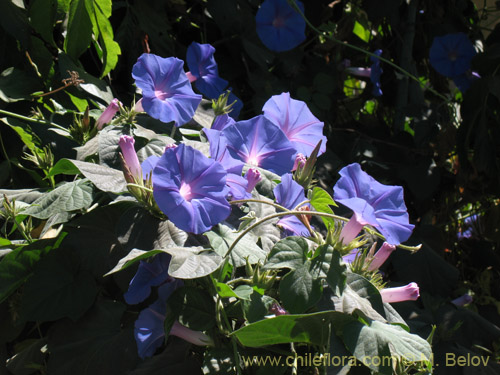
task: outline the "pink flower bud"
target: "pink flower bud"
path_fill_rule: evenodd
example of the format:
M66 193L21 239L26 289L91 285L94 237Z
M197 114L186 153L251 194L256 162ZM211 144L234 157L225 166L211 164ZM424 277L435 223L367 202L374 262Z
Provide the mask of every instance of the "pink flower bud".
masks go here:
M302 168L304 167L307 160L305 156L301 153L298 153L296 156L293 168L292 167L292 171L296 171L298 168Z
M262 178L261 174L259 170L255 168L250 168L245 175L245 177L248 181L248 185L246 191L249 193L253 190L256 185Z
M213 346L213 341L210 337L203 333L198 331L194 331L190 329L185 327L181 324L179 322L175 321L170 331L170 335L173 335L181 338L188 342L189 342L195 345L202 346Z
M142 170L134 146L135 141L133 137L126 135L122 135L120 138L119 143L122 153L126 168L130 171L131 176L136 180L142 180Z
M383 302L391 303L412 300L416 300L420 296L419 289L418 285L414 282L412 282L405 286L400 287L388 288L382 289L380 292Z
M109 123L117 112L119 111L121 103L120 103L118 99L114 98L98 119L96 123L97 129L101 130L104 125Z
M386 261L392 252L396 249L396 245L391 245L386 242L384 242L380 249L377 252L374 256L370 264L369 269L371 271L373 271L379 269L382 264Z
M273 303L270 309L269 309L271 313L273 313L275 316L286 315L289 313L277 303Z
M186 74L190 82L191 83L197 80L197 77L192 74L191 72L187 72Z

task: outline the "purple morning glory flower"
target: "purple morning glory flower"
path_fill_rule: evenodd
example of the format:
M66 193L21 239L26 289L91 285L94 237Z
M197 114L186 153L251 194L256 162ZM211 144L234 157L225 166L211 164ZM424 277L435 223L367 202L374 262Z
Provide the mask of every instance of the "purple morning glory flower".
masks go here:
M279 52L291 50L297 46L305 40L305 21L299 13L288 4L287 0L265 0L261 5L256 15L256 30L259 37L265 46L273 51ZM296 0L296 4L304 14L304 7L301 1Z
M101 115L96 122L96 126L98 130L101 130L105 124L108 124L119 110L121 105L120 101L118 99L114 98L102 113Z
M198 234L203 233L229 216L231 208L225 198L228 192L226 185L226 177L227 173L220 163L203 155L201 152L181 143L178 147L167 149L156 165L153 171L153 195L158 206L179 229Z
M383 94L381 88L380 78L383 72L383 71L380 65L380 61L379 59L372 56L370 58L373 64L371 65L370 74L370 79L373 85L373 89L372 93L375 97L379 97ZM374 52L378 57L382 54L382 50L379 49Z
M429 54L430 63L437 72L447 77L455 77L465 73L470 67L470 63L476 52L473 45L465 33L454 33L439 37L435 37L431 46Z
M294 209L297 205L306 200L304 188L292 179L292 174L289 173L282 176L281 181L273 190L277 203L288 209ZM310 236L310 232L297 216L293 215L281 217L277 224L285 230L286 235ZM301 207L308 206L309 205L305 205Z
M223 91L228 85L227 81L219 77L217 64L214 58L215 48L208 44L200 44L192 41L187 50L187 54L186 58L188 67L190 71L187 77L191 76L190 81L194 80L196 88L204 95L210 99L217 99Z
M168 269L171 256L165 253L163 254L159 254L155 256L152 262L143 261L141 260L137 271L130 283L128 291L124 295L125 301L129 304L137 304L145 300L151 294L151 287L158 286L171 279L168 274Z
M414 226L409 223L409 218L403 196L403 189L399 186L390 186L381 184L363 171L358 163L353 163L343 168L339 173L341 177L334 187L334 199L353 210L354 214L351 219L344 227L341 234L342 242L346 244L352 241L365 225L371 225L384 235L388 244L397 245L407 240L411 234Z
M233 125L227 127L220 133L220 140L225 146L232 157L248 164L253 167L261 167L279 175L289 172L292 168L294 163L296 151L291 143L280 129L264 116L260 115L249 120L237 122Z
M327 139L323 134L324 123L319 121L310 111L305 102L297 100L291 98L289 93L283 93L279 95L272 96L265 104L263 108L264 116L281 129L298 152L308 157L319 142L322 141L318 155L325 153Z
M235 123L235 120L232 118L227 114L222 114L224 115L220 115L215 118L210 129L215 130L221 131L226 127Z
M136 85L142 90L143 97L141 103L143 109L152 117L166 123L173 122L176 126L180 126L190 121L194 114L196 109L201 101L201 95L194 94L189 81L183 69L183 61L173 57L166 58L162 58L153 54L142 54L135 65L133 66L132 75L135 80Z

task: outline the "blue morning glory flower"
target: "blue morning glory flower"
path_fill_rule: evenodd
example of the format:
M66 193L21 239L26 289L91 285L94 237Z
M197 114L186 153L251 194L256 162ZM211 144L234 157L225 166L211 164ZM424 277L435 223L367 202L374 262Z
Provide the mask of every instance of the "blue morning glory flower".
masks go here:
M305 40L305 29L306 25L305 21L299 13L285 0L265 0L261 5L256 15L256 30L259 37L265 46L273 51L279 52L291 50L297 46ZM304 14L304 7L301 1L295 2Z
M410 236L414 227L409 222L409 218L404 200L402 187L385 185L380 183L363 171L358 163L353 163L343 168L339 173L341 177L334 187L334 199L354 211L352 218L344 227L341 234L341 238L344 244L351 242L365 225L371 225L384 235L388 244L397 245L407 240Z
M454 83L461 92L464 93L468 90L474 81L479 79L480 77L478 73L469 70L463 74L460 75L452 78Z
M318 155L325 153L327 139L323 134L324 123L319 121L312 113L307 106L305 102L291 98L289 93L281 93L283 94L273 96L266 102L263 108L264 116L281 129L297 151L308 157L319 142L322 141Z
M429 54L430 63L437 72L447 77L456 77L466 72L470 67L470 63L476 52L473 45L465 33L454 33L439 37L435 37L431 46Z
M210 99L217 99L223 91L228 85L227 81L219 77L218 68L214 58L215 48L208 44L201 44L194 42L188 46L186 59L188 67L191 71L187 74L190 81L194 81L197 89L204 95Z
M176 126L180 126L191 120L202 98L201 95L194 94L190 83L183 69L183 61L173 57L166 58L162 58L153 54L142 54L139 58L137 62L133 67L132 74L136 84L142 91L143 98L141 100L142 108L152 117L166 123L170 122L174 122Z
M294 164L296 150L281 129L276 126L268 119L261 115L248 120L238 122L225 128L220 134L221 142L225 143L227 150L233 158L240 160L253 167L261 167L279 175L290 172Z
M168 269L171 256L165 253L155 255L152 262L142 261L141 260L137 271L130 283L128 291L124 295L125 301L129 304L137 304L145 300L151 294L151 287L160 285L169 280Z
M383 72L383 71L380 65L380 61L379 59L372 56L370 58L372 62L371 68L370 71L370 79L373 85L373 89L372 93L375 97L379 97L383 94L381 88L380 78ZM383 51L379 49L374 52L377 56L381 56L382 52Z
M281 181L273 190L277 203L288 209L294 209L297 205L306 200L304 188L295 181L293 179L292 174L288 173L282 176ZM297 216L292 215L281 218L276 224L285 230L286 235L310 236L310 232ZM310 205L305 205L301 207L309 206Z
M226 185L226 177L227 173L220 163L203 155L201 152L181 143L177 148L167 148L153 170L153 195L158 206L179 229L198 234L203 233L229 216L231 208L225 198L228 192Z

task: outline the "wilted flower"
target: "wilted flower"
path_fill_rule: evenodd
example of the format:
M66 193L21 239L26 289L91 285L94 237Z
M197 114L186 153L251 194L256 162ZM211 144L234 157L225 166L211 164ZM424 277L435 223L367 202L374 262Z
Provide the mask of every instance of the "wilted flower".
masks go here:
M196 109L201 101L201 96L194 93L192 89L189 81L183 69L183 61L173 57L167 58L162 58L153 54L142 54L133 68L132 75L135 80L136 85L142 90L143 97L141 103L143 109L152 117L166 123L173 122L178 126L185 124L193 117Z
M470 63L476 52L473 45L465 33L454 33L438 37L435 37L431 46L429 54L430 63L437 72L447 77L456 77L464 73L470 69Z
M369 270L373 271L379 269L382 264L386 261L391 254L396 248L396 246L388 244L387 242L384 242L381 247L373 257L369 267Z
M291 7L287 0L265 0L261 5L256 15L256 30L259 37L265 46L271 50L278 52L286 51L292 49L297 46L305 40L305 21L299 13ZM297 0L295 2L304 14L304 8L302 2Z
M190 81L195 83L196 88L204 95L211 99L217 99L223 91L228 85L227 81L219 77L218 68L214 58L215 48L209 44L201 44L194 42L188 46L186 59L188 67L190 70L187 75Z
M400 287L388 288L382 289L380 292L383 302L391 303L395 302L399 302L411 300L416 300L420 296L419 291L419 286L414 282L412 282L407 285Z
M292 174L289 173L282 176L281 181L273 190L277 203L288 209L293 209L302 202L306 200L304 188L292 179ZM278 226L282 227L287 235L298 235L309 236L310 232L300 219L294 215L281 217L277 224Z
M242 161L254 167L261 167L279 175L289 172L293 166L296 150L281 130L264 116L260 115L249 120L237 122L236 124L226 127L221 133L220 140L225 146L232 157Z
M121 135L119 141L119 145L121 149L126 170L127 168L129 173L130 171L131 176L127 176L126 172L127 181L130 182L141 180L143 176L140 164L134 147L135 141L133 137L126 135Z
M120 108L120 104L121 104L118 99L114 98L106 108L98 119L96 123L97 130L101 130L104 125L109 123L117 112L118 112Z
M283 94L273 96L266 102L263 108L264 116L280 128L298 152L308 157L321 139L322 143L318 155L325 153L327 140L323 133L324 123L319 121L310 111L305 102L291 98L289 93L281 93Z
M201 152L183 144L175 148L168 148L157 163L153 171L153 195L158 206L178 228L192 233L201 234L228 217L231 209L225 198L228 192L226 185L226 177L227 173L220 163L203 155Z
M353 240L365 225L371 225L384 235L388 244L397 245L407 240L411 234L414 226L409 223L409 218L404 200L402 187L384 185L378 182L362 170L358 163L353 163L343 168L339 173L341 177L334 187L334 199L353 210L354 213L350 220L344 227L340 236L345 245Z

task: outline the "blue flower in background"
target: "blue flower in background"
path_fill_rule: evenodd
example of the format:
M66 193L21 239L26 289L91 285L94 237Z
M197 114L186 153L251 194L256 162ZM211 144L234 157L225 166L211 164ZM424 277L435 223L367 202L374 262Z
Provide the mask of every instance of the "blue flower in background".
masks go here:
M305 21L299 13L288 4L287 0L265 0L261 5L256 15L256 30L259 37L265 46L273 51L280 52L293 49L305 40L305 29L306 25ZM304 7L301 1L296 1L296 3L304 14Z
M151 294L151 287L161 285L170 279L175 280L168 276L168 270L169 264L171 257L169 254L163 253L165 254L159 254L155 256L152 262L140 261L140 263L137 271L130 283L128 291L124 295L125 301L129 304L137 304L145 300Z
M397 245L409 238L415 226L409 224L409 218L404 200L402 187L385 185L380 183L363 171L358 163L353 163L339 171L341 177L334 187L334 199L354 211L352 218L343 228L341 235L344 244L351 242L365 225L371 225L384 235L388 244Z
M190 83L183 69L183 61L173 57L167 58L162 58L153 54L142 54L139 58L137 62L133 67L132 74L136 84L142 91L143 98L141 100L142 108L152 117L166 123L170 122L174 122L176 126L180 126L191 120L202 98L201 96L194 93Z
M201 44L194 42L188 47L186 59L188 67L190 71L187 75L190 81L194 81L197 89L204 95L210 99L217 99L223 91L228 85L227 81L219 77L218 68L214 58L215 48L208 44Z
M281 93L283 94L273 96L266 102L263 108L264 116L281 129L298 152L306 156L309 156L319 141L322 141L318 155L325 153L327 139L323 134L324 123L319 121L312 113L307 106L305 102L297 100L291 98L289 93Z
M229 216L231 208L225 197L229 193L226 184L226 177L227 173L220 163L203 155L201 152L181 143L178 147L167 149L156 165L153 171L153 195L158 206L179 229L198 234L203 233Z
M277 203L288 209L294 209L297 205L306 200L304 188L295 181L293 179L292 174L288 173L281 177L281 183L276 186L273 190ZM281 218L277 223L278 226L282 227L287 235L309 236L310 232L298 217L294 215L290 215ZM309 207L309 205L304 205L305 206Z
M376 97L382 96L383 92L382 94L380 79L383 72L383 71L380 65L380 61L378 58L371 56L370 58L372 62L371 68L370 71L370 79L374 87L373 88L372 94ZM374 52L377 56L381 56L382 52L383 51L379 49Z
M449 34L439 37L435 37L431 46L429 54L430 62L434 69L439 73L447 77L456 77L461 75L470 69L470 63L476 52L473 45L465 33L455 33L453 34Z
M238 122L225 128L220 135L220 142L224 143L227 150L233 158L243 161L253 167L261 167L279 175L290 172L294 164L296 150L281 129L276 126L268 119L261 115L248 120Z

